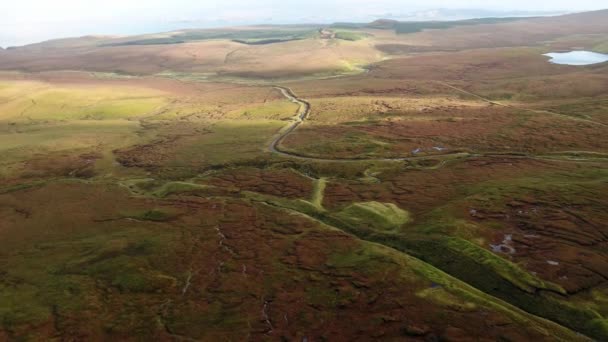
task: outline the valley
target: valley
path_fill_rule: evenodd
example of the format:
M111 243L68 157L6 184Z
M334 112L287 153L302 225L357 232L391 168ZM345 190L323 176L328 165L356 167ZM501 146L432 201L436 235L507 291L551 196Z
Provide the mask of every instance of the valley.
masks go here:
M608 41L607 10L555 17L473 21L420 27L387 21L353 25L251 27L184 31L133 37L81 37L0 50L0 340L299 340L303 341L408 340L600 341L608 337L608 65L603 63L581 66L551 64L543 54L560 49L595 48Z

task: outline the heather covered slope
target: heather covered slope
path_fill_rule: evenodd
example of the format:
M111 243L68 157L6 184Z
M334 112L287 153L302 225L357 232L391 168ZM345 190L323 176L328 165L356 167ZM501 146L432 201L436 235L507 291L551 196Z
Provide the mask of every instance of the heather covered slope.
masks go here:
M571 16L486 23L399 35L389 28L349 28L359 40L305 36L310 28L253 36L223 36L192 42L158 41L175 36L93 37L66 40L0 52L0 57L31 66L0 73L0 301L0 340L337 340L500 340L579 341L608 339L608 97L608 71L606 64L578 67L550 64L542 53L557 47L596 46L605 36L593 32L580 16L604 25L599 12ZM309 67L321 60L336 63L349 59L355 46L375 55L378 42L432 37L439 45L446 34L465 44L429 54L408 54L375 61L365 72L341 76ZM468 30L516 30L516 25L552 25L565 24L557 39L528 46L468 49ZM85 70L90 60L104 72L59 71L76 59ZM209 60L202 65L184 56L184 48ZM239 47L224 64L224 48L205 50L200 47ZM326 50L336 53L326 59L311 58ZM283 61L284 56L310 57ZM164 69L184 68L180 73Z
M608 38L604 35L608 30L608 10L544 18L521 18L510 20L491 19L438 24L436 29L422 27L418 30L400 30L406 23L392 23L388 25L357 25L345 28L338 26L328 31L319 31L322 26L260 26L205 30L189 30L130 37L91 36L57 40L0 51L0 69L7 70L38 71L61 70L78 70L145 75L158 74L173 77L195 74L203 78L231 77L260 78L280 78L345 74L363 71L362 67L390 56L417 52L448 51L476 48L489 48L538 45L575 36L577 41L592 40L593 47L600 49Z
M533 18L486 24L455 26L440 30L433 29L402 36L403 44L411 47L413 53L416 47L441 50L456 50L476 48L487 48L537 45L564 37L575 35L601 35L605 37L608 31L608 9L603 11L589 12L552 17Z
M380 245L364 242L304 216L249 200L202 196L174 195L164 199L138 198L113 185L66 181L0 195L3 208L2 243L12 249L3 248L2 330L4 338L67 338L80 340L101 339L246 339L262 340L267 338L352 340L372 338L470 337L553 340L583 340L570 331L533 316L478 291L419 260ZM100 203L93 209L85 209L79 204L92 196ZM61 201L46 202L60 191ZM45 231L50 221L55 229Z

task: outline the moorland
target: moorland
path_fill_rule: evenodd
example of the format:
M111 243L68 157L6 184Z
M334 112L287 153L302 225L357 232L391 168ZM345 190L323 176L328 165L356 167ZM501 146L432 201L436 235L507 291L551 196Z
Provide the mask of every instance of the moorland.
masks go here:
M457 22L410 23L382 20L367 24L345 23L331 25L258 26L173 32L129 37L92 36L64 39L0 50L0 340L418 340L587 341L608 338L608 63L578 66L550 64L545 52L584 50L608 52L608 10L553 17L488 19Z

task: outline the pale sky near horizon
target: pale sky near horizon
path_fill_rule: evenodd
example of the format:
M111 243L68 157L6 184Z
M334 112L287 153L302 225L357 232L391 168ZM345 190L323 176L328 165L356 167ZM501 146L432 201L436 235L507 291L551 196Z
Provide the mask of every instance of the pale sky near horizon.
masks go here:
M579 0L575 1L557 0L548 1L512 0L377 0L281 0L106 0L100 1L70 0L2 0L0 4L0 46L22 45L50 39L95 34L128 34L149 33L191 27L214 27L232 25L266 24L321 23L340 21L371 21L388 15L399 16L414 12L440 8L445 9L476 9L502 11L551 11L570 12L603 9L608 8L608 0Z

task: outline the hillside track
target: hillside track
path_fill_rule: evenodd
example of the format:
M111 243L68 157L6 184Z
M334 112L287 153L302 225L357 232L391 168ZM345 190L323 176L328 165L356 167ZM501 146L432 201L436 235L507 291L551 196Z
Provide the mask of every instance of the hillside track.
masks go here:
M308 119L311 113L312 109L310 102L297 96L297 94L290 88L277 85L272 86L281 92L284 97L290 101L299 105L298 110L290 123L282 129L280 133L272 140L267 149L269 152L282 157L305 161L339 163L376 162L399 162L434 159L441 159L445 160L478 157L495 157L544 160L580 162L589 161L598 161L597 158L590 159L580 158L573 159L555 157L559 154L568 152L554 152L547 156L537 155L532 155L522 152L512 151L508 153L494 152L479 153L463 152L462 151L438 155L413 156L388 158L325 158L308 156L294 152L285 150L281 146L282 142ZM499 106L517 108L511 106L499 103L443 82L439 83L458 92L472 96L493 105ZM584 119L575 118L564 114L542 111L544 113L549 113L573 120L586 122L604 126L607 126L597 122ZM534 112L542 112L536 110L526 109L522 109ZM592 154L593 152L580 151L579 153L585 153Z

